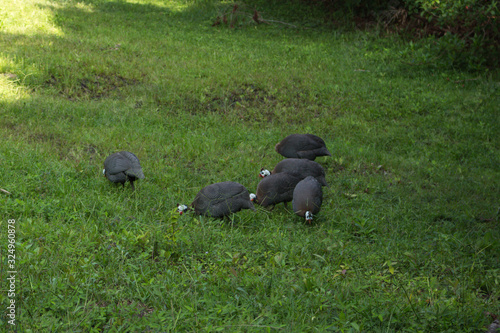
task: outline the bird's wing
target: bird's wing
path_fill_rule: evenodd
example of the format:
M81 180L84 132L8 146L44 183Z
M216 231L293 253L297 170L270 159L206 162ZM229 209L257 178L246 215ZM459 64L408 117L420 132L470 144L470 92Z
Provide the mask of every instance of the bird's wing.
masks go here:
M105 162L105 169L107 173L112 175L124 172L130 168L130 160L121 155L117 154L115 156L115 154L108 157Z

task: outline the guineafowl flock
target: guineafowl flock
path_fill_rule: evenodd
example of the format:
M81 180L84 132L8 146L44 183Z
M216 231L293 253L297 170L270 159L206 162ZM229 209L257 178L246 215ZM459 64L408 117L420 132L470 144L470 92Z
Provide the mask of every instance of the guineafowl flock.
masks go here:
M263 179L259 182L255 193L250 193L243 185L236 182L228 181L208 185L200 190L190 205L177 204L177 209L180 214L192 210L197 214L216 218L221 218L245 209L255 210L254 203L272 209L277 204L283 202L285 206L291 201L294 213L304 218L307 223L311 223L314 215L319 213L323 199L322 186L328 186L325 177L325 172L322 166L314 161L317 156L331 156L323 139L315 135L309 134L291 134L275 145L275 151L287 158L278 163L272 171L262 168L259 174ZM126 181L130 182L133 191L134 189L134 181L145 178L139 160L135 154L125 151L110 154L105 160L103 174L111 182L120 183L124 186Z

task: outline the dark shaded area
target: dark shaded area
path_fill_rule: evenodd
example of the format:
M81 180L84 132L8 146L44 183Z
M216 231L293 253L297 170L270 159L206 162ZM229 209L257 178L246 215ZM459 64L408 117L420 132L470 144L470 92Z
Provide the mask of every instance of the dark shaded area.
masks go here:
M292 9L287 13L292 17L299 15L306 17L312 17L311 12L323 12L324 25L333 24L338 27L350 27L358 29L381 27L387 31L400 34L409 40L422 41L423 47L428 48L426 56L431 58L431 62L443 67L449 67L473 70L488 68L498 68L500 64L500 25L498 20L499 12L495 2L484 0L476 0L465 3L452 1L436 2L429 0L291 0L286 2L290 8L300 8L299 3L304 3L315 10L298 12ZM258 6L270 8L276 5L276 1L266 2L257 0L248 2Z

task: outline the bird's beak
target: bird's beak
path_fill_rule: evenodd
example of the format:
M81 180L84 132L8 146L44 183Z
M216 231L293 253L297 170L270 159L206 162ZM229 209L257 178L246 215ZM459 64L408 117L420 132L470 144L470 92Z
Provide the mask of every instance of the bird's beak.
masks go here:
M265 177L263 175L259 173L258 177L263 178Z

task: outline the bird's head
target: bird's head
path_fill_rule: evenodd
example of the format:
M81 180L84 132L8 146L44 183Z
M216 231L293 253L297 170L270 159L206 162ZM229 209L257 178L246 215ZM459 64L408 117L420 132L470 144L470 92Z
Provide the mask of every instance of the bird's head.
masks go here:
M250 197L250 201L255 202L256 202L256 195L253 193L252 193L248 196Z
M186 212L187 212L189 208L187 208L189 207L183 204L178 204L177 206L177 210L180 215L181 215Z
M313 216L312 212L308 211L306 211L305 215L305 219L307 223L310 223L308 224L312 223L313 217Z
M103 176L107 175L106 174L105 171L107 170L103 169L102 173L103 171Z
M269 176L271 174L269 170L262 168L261 169L261 170L259 174L259 177L264 178L267 176Z

